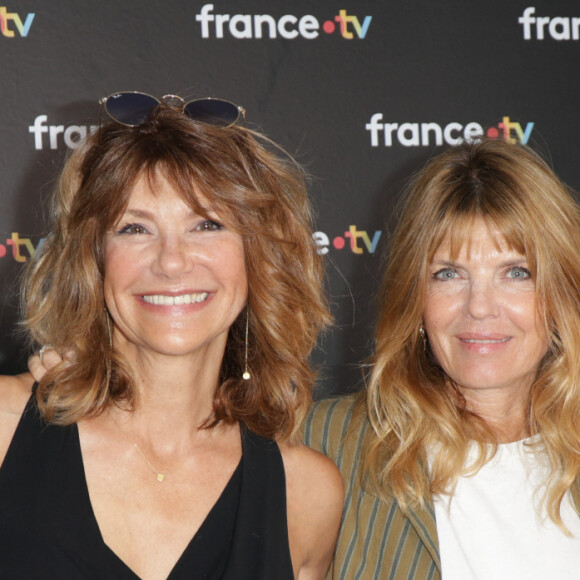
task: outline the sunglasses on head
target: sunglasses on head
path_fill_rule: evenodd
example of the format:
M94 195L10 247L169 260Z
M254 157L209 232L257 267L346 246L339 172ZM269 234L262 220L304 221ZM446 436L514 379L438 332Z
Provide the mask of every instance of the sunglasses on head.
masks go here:
M176 108L191 119L203 123L223 127L234 125L240 118L245 118L245 112L244 108L224 99L212 98L206 98L198 99L187 102L182 98L176 95L166 95L159 99L148 94L140 92L118 92L100 100L102 106L111 119L126 126L135 127L144 124L153 110L161 104Z

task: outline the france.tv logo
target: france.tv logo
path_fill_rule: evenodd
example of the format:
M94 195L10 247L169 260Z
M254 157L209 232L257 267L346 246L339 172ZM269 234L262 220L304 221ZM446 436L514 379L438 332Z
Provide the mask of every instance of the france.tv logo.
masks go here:
M324 255L328 254L331 247L337 250L349 249L354 254L374 254L377 248L380 239L383 231L379 230L372 233L372 238L368 231L358 229L357 225L349 225L348 231L346 231L341 235L335 236L332 240L327 233L320 231L314 232L313 237L319 255Z
M345 39L365 39L372 20L372 16L359 17L348 13L346 9L340 9L337 15L321 24L315 16L309 14L301 16L286 14L277 18L268 14L220 14L214 13L214 4L205 4L196 16L196 21L200 23L202 38L207 39L211 38L222 39L226 34L237 39L260 39L264 38L275 39L279 37L286 39L295 39L299 37L310 40L318 38L321 30L326 34L330 35L336 32Z
M34 13L28 13L23 21L21 17L18 13L9 13L6 6L0 6L0 32L4 37L13 38L18 33L20 37L27 37L34 19L35 15Z
M465 141L470 142L476 141L484 136L494 139L503 139L510 143L519 142L526 145L536 124L532 121L522 123L511 120L509 116L503 116L501 121L496 126L492 126L485 129L483 125L474 121L463 124L455 121L443 125L435 122L385 122L382 113L375 113L370 118L369 122L365 124L365 129L370 133L370 143L372 147L391 147L398 145L405 147L419 147L448 145L452 146L459 145Z

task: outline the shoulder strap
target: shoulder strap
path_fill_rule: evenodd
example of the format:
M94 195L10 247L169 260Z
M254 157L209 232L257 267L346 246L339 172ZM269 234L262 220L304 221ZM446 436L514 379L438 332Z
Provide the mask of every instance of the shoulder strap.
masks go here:
M286 486L283 460L276 441L270 441L256 435L247 429L242 429L242 446L243 452L241 488L231 553L223 580L253 580L260 579L293 580L293 574L289 546L286 505Z
M36 452L38 437L46 424L41 417L36 402L36 389L37 383L35 383L30 397L19 421L0 471L0 498L5 497L4 490L6 485L10 485L16 479L20 490L25 483L24 478L33 476L33 462L29 461L30 454Z

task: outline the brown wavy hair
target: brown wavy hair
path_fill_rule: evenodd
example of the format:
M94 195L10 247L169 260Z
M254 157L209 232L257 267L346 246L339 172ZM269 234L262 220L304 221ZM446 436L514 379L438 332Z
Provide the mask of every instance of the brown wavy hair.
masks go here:
M499 231L509 246L526 256L535 283L538 307L549 341L548 351L542 360L527 405L527 428L530 435L539 434L552 468L545 498L548 514L561 528L560 503L569 489L578 501L575 482L580 470L580 213L577 203L547 164L528 147L498 140L487 140L455 147L431 160L410 184L392 244L383 281L376 347L368 386L367 405L372 429L365 456L365 468L372 488L382 496L394 496L404 510L423 505L432 494L451 493L459 475L465 474L466 453L471 440L478 442L479 460L468 473L473 473L494 455L497 445L494 432L483 418L469 411L459 389L436 362L420 336L429 264L442 241L450 235L452 251L459 252L463 243L469 241L469 230L474 218L480 218Z
M104 125L71 155L61 175L54 202L54 224L37 259L32 262L23 283L25 326L34 345L49 344L58 349L75 348L76 358L51 370L40 382L37 393L41 411L48 421L66 425L101 412L111 403L134 405L135 397L132 376L121 357L109 343L108 318L103 293L104 236L125 210L133 184L144 173L154 180L156 172L162 174L198 214L207 216L196 195L200 194L227 226L243 236L248 283L248 303L230 330L213 403L213 413L204 426L211 427L220 422L242 422L259 435L270 438L294 437L309 403L314 374L307 360L322 328L330 320L322 289L323 267L312 238L312 216L302 169L285 153L259 133L238 125L223 128L195 122L172 107L159 105L144 125L132 128L115 123ZM243 372L246 315L249 321L249 366L252 377L248 382L240 378Z

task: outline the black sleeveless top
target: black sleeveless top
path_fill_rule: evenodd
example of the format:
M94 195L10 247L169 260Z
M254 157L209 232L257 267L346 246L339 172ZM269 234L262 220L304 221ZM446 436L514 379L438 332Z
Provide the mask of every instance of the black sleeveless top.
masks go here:
M45 424L40 417L32 396L20 421L0 471L0 580L138 580L138 576L123 563L103 541L90 502L84 471L77 426L61 427ZM288 538L286 510L285 476L281 455L277 444L242 429L242 459L218 500L169 575L167 580L293 580Z

